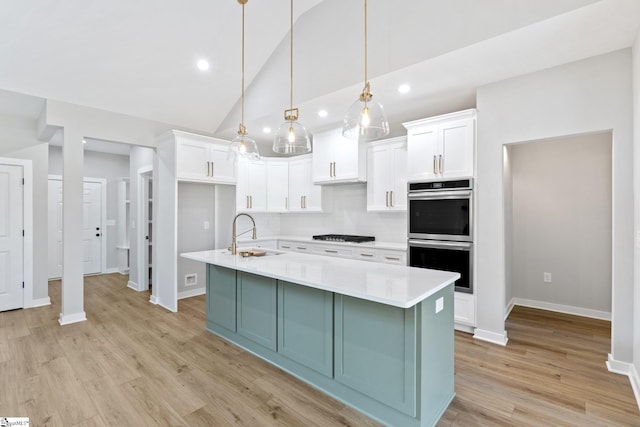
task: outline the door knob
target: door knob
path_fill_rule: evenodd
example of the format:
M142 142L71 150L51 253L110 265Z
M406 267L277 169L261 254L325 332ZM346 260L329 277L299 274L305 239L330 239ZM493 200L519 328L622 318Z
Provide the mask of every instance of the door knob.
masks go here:
M100 237L100 234L98 233L96 233L96 237Z
M96 227L96 231L99 231L100 229L100 227Z

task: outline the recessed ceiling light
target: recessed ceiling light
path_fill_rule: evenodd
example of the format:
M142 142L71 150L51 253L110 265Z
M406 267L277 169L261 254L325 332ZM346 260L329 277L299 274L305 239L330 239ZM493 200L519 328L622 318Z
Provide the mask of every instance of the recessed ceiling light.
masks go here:
M326 110L319 110L318 112L318 116L321 117L327 117L328 113Z
M398 90L399 93L404 94L410 92L411 88L408 84L403 84L399 86L397 90Z
M271 128L269 127L264 127L263 129L263 133L267 133L265 134L271 133Z
M210 66L208 61L204 59L201 59L197 61L197 65L198 69L202 71L206 71L208 70Z

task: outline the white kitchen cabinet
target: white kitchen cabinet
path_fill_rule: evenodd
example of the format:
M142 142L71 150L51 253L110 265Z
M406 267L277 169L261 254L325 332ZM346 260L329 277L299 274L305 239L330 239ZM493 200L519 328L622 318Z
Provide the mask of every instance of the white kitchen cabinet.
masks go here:
M239 212L265 212L267 208L267 169L265 161L260 160L256 161L251 161L243 159L238 159L238 176L236 188L236 210Z
M405 136L386 140L376 141L370 144L367 154L367 211L406 211L407 207L407 146Z
M425 179L474 176L474 160L476 109L471 109L463 111L425 119L408 122L403 124L407 130L407 157L408 179L412 181Z
M233 159L227 159L227 153L229 142L214 138L178 131L172 131L176 142L176 160L177 164L176 175L177 180L188 181L228 184L236 184L236 166Z
M366 182L366 145L342 136L341 128L314 134L313 143L313 182L317 184L326 184L356 182Z
M320 212L325 210L322 195L330 190L324 189L319 185L315 185L312 180L312 159L310 155L289 160L289 178L288 185L289 197L288 210L291 212Z
M454 292L454 321L459 324L472 327L476 325L475 316L475 296L476 295L458 292Z
M267 201L266 210L270 212L287 212L289 199L289 163L288 159L277 160L275 159L268 159L266 162Z

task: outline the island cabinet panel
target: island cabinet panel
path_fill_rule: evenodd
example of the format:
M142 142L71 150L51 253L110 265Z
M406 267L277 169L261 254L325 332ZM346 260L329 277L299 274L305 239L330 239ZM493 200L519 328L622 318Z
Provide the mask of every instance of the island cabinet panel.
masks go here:
M236 270L216 266L209 263L207 273L207 290L206 294L207 320L210 329L213 329L212 324L222 327L232 332L236 332Z
M412 417L416 416L416 308L404 309L342 295L335 294L335 380Z
M277 283L275 279L243 272L237 272L237 333L242 336L275 352L277 344L277 330L276 326L277 318L277 297Z
M332 377L333 373L333 293L283 281L279 281L278 286L278 352L291 359L328 377Z

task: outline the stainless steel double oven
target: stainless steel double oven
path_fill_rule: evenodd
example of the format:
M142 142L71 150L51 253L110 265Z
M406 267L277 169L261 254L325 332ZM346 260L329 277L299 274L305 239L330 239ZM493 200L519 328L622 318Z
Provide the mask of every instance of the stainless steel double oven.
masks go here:
M408 266L458 272L462 275L455 285L455 290L459 292L473 293L473 179L469 178L416 182L408 183Z

